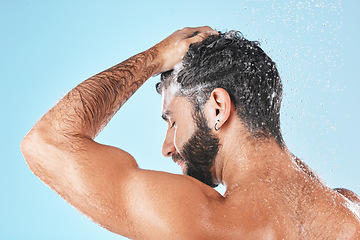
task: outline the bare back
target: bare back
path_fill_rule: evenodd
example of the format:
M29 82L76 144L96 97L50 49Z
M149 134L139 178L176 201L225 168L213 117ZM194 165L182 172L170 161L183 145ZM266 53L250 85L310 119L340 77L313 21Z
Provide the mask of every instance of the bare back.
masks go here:
M265 179L250 179L243 182L234 190L227 193L222 207L223 211L221 215L223 222L219 222L219 228L228 229L227 234L234 239L240 239L242 236L245 239L360 239L360 231L359 206L342 195L322 184L320 181L312 179L309 175L303 172L299 172L292 178L283 179L281 176L277 180L269 181ZM245 228L249 230L244 236L236 235L238 228ZM242 235L246 233L240 231Z
M245 149L244 131L238 131L241 125L228 95L221 91L211 95L214 104L209 104L203 109L214 113L212 123L221 114L226 117L226 123L218 121L216 133L225 140L221 142L222 153L217 161L215 174L221 182L227 185L227 191L223 197L209 186L191 177L141 169L130 154L121 149L97 143L93 140L117 111L138 88L151 76L172 69L182 58L190 44L201 41L210 35L219 34L207 26L198 28L185 28L174 33L155 46L126 60L119 64L84 81L72 90L39 120L21 143L21 149L29 167L40 179L81 212L100 225L113 232L134 239L360 239L360 221L348 199L325 186L302 165L293 161L276 142L268 142L260 147L249 142L246 157L239 156ZM168 130L164 144L168 150L162 152L166 154L178 151L174 142L185 140L186 133L190 134L189 120L176 118L176 127L168 121ZM243 143L240 150L230 157L222 158L237 148L238 141ZM187 107L188 114L191 108Z

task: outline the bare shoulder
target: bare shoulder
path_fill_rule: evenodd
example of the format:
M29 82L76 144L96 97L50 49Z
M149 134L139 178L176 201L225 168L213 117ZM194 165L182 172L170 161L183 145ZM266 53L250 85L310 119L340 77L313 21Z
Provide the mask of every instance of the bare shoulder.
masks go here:
M348 189L342 188L335 188L334 190L342 195L351 201L359 205L360 205L360 198L357 194L352 191Z
M307 180L306 185L299 184L280 189L278 186L260 184L255 187L243 187L238 192L236 198L230 205L235 206L238 212L232 217L232 223L238 223L250 231L247 232L250 239L255 233L257 239L262 239L266 237L272 239L295 239L299 238L306 239L330 239L335 236L338 239L360 239L360 214L352 204L339 194L326 187L317 182L313 183ZM346 193L353 197L356 195L350 191ZM229 208L233 212L235 212L234 208Z
M132 229L132 237L138 239L208 239L211 230L214 226L212 225L215 209L219 207L224 198L217 191L193 178L187 176L161 172L140 169L132 173L126 187L129 198L126 202L127 216L129 220L129 225Z
M224 197L215 190L193 178L187 176L139 169L139 171L132 173L134 174L127 186L128 190L127 193L132 196L126 209L128 209L129 218L134 220L131 224L133 231L132 237L142 239L281 239L292 234L285 230L287 225L281 224L285 221L279 218L284 214L275 214L280 210L274 209L277 205L270 203L266 204L266 196L261 200L255 200L253 194L242 194L227 198Z
M303 211L302 217L303 221L302 227L303 231L303 236L310 239L316 239L324 237L328 239L333 237L337 239L360 239L360 228L359 209L357 209L356 204L350 201L342 195L324 185L310 185L311 191L307 192L306 195L300 195L301 199L303 199L303 203L301 204L301 208Z
M185 175L174 174L165 172L148 170L138 169L132 172L132 176L130 177L128 185L129 189L134 189L136 192L132 194L137 194L137 190L138 192L151 195L156 194L160 194L165 197L170 201L176 199L187 197L186 201L196 204L196 203L200 203L204 206L204 203L215 203L220 202L224 199L222 195L212 188L196 179ZM160 197L159 195L154 197Z

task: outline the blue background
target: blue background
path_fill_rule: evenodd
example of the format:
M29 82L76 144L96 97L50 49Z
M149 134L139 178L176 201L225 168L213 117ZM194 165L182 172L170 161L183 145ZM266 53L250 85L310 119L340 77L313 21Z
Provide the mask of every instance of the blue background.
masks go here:
M188 26L208 25L221 31L240 30L248 39L260 41L263 48L277 63L284 85L284 95L281 114L282 130L289 149L312 167L330 187L346 187L360 194L359 159L358 155L360 130L357 125L360 114L358 91L359 87L358 64L360 33L359 1L266 1L234 0L212 1L122 1L118 0L90 1L29 1L1 0L0 5L0 24L1 28L0 53L1 92L0 97L1 116L0 171L1 196L0 203L0 239L123 239L88 220L37 179L29 170L20 152L19 145L21 140L36 121L64 95L83 80L122 61L135 54L149 48L178 29ZM139 165L144 168L180 173L177 166L161 155L161 147L167 126L160 118L161 97L155 92L154 84L159 80L155 77L150 79L125 105L97 138L99 142L120 147L131 153L138 161Z

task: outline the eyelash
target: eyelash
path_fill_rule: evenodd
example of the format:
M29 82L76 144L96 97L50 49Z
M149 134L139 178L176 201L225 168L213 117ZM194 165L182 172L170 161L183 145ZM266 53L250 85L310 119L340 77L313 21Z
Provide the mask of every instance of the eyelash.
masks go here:
M170 127L170 129L174 127L175 123L176 122L173 122Z

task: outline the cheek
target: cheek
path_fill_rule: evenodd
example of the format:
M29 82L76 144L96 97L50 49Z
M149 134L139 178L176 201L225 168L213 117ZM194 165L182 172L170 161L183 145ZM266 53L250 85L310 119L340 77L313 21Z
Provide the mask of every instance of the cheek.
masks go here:
M194 126L190 124L186 124L188 125L178 126L176 126L174 134L174 143L175 147L177 150L182 149L183 145L190 139L194 132Z
M175 148L179 151L179 150L181 146L180 140L179 139L179 135L177 130L177 126L174 131L174 135L173 139L174 138L173 140Z

